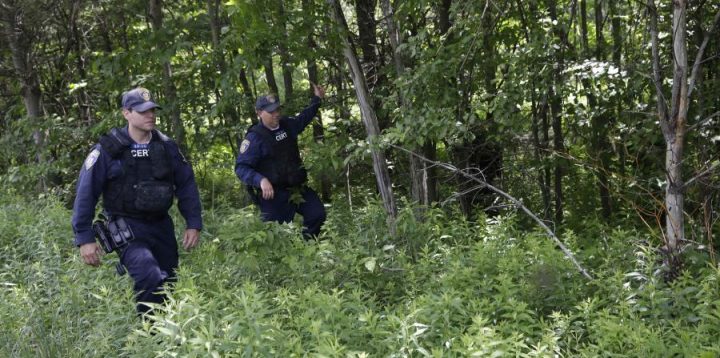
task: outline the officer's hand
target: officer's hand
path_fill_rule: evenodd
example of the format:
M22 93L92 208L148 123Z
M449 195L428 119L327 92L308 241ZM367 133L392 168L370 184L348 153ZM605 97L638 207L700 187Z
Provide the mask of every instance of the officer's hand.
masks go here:
M103 253L99 246L96 242L88 243L80 246L80 253L82 257L85 264L91 265L96 267L100 265L100 257Z
M199 240L199 230L195 229L186 229L184 234L183 241L183 247L185 250L189 250L196 246L198 244Z
M268 200L272 199L274 196L274 192L273 187L271 183L267 178L263 178L261 181L260 186L261 186L262 194L263 199Z
M324 98L325 95L325 91L323 87L315 84L313 83L310 84L313 86L313 90L316 97L317 96L321 98Z

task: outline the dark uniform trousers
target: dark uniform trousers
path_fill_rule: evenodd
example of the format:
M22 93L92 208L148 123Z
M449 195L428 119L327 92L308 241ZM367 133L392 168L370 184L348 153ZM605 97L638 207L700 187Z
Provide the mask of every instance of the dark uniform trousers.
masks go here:
M121 254L121 262L134 282L134 290L136 297L138 313L143 314L151 308L143 302L156 303L163 303L166 297L162 292L166 283L172 283L175 279L175 272L178 265L178 245L175 237L173 221L168 215L157 221L151 221L139 219L126 218L135 235L135 239L129 243L127 248Z
M266 200L260 197L259 204L261 215L263 221L276 221L282 223L287 223L293 220L295 213L298 213L303 216L303 236L307 239L319 235L322 225L326 219L326 215L324 207L318 195L310 188L304 185L301 189L302 199L302 203L295 203L291 202L290 198L292 191L287 189L279 188L274 188L274 197L270 200Z

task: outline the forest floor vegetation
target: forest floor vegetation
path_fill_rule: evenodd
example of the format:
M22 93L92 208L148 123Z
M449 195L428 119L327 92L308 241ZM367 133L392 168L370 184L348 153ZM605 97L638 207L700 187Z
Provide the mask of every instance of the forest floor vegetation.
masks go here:
M720 270L709 266L701 251L689 256L686 271L671 284L663 282L659 258L641 231L594 226L586 232L565 232L561 238L596 278L587 281L540 230L525 227L512 215L470 222L438 209L427 210L424 222L417 222L410 208L400 212L395 239L388 237L382 206L374 202L351 210L338 200L330 209L328 221L319 241L304 242L297 224L281 225L259 221L253 207L216 206L205 211L206 225L199 248L182 254L178 280L165 305L155 307L156 315L148 321L135 316L130 279L115 273L116 254L108 255L98 270L83 264L71 242L70 211L51 195L31 202L18 195L0 193L0 319L0 356L9 357L199 357L302 356L347 357L586 356L648 357L671 356L711 357L720 355Z

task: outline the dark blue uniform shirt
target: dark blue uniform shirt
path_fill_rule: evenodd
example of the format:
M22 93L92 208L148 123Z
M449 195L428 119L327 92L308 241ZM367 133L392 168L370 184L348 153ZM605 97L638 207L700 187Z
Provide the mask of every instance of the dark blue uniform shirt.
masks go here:
M72 225L75 235L74 244L78 246L96 241L91 226L95 216L95 209L107 180L114 178L122 174L123 168L120 158L114 159L97 143L86 159L80 171L77 187L77 194L73 209ZM186 228L202 230L201 204L197 186L192 168L179 151L176 143L163 135L163 140L170 145L170 158L174 176L175 195L178 200L178 207L186 222ZM136 236L142 236L145 229L142 220L131 220L139 224L132 227ZM148 147L134 142L130 148L141 153ZM127 135L127 126L122 131ZM147 227L152 226L153 222L148 222Z
M255 132L249 132L241 145L240 152L237 158L235 168L235 172L238 178L244 183L259 188L263 176L254 169L260 161L269 156L272 143L264 143L263 138ZM279 128L271 132L273 136L283 135L284 131L289 136L297 137L310 123L317 113L321 103L320 97L313 96L309 106L305 108L302 112L295 117L283 117L279 120L288 131ZM247 149L242 147L247 145Z

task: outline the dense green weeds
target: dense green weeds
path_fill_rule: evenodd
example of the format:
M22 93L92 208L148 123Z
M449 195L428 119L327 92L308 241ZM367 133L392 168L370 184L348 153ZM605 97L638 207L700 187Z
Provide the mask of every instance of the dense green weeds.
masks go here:
M602 239L589 233L566 233L562 238L597 279L585 281L547 238L532 229L525 229L510 216L475 224L462 221L439 210L430 210L421 224L408 209L400 215L396 239L389 239L380 207L372 204L352 212L338 203L332 209L321 241L303 242L298 225L281 225L260 222L252 207L241 209L219 205L206 214L207 224L202 245L191 253L182 252L179 278L166 305L157 307L156 319L144 322L135 316L130 279L114 274L115 256L105 256L103 266L97 270L82 264L74 247L69 222L70 212L50 196L28 203L22 198L6 194L0 198L0 314L3 323L0 332L0 357L143 357L324 356L331 357L600 356L719 356L720 314L720 271L698 260L670 287L662 281L656 256L639 233L631 230L605 230Z

